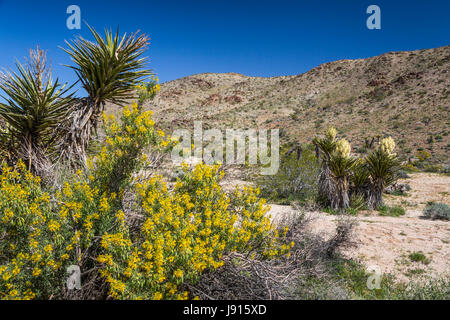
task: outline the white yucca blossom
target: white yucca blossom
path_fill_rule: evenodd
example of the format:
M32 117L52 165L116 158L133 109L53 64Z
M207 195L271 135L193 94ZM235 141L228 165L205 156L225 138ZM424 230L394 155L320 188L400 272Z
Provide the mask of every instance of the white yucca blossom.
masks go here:
M337 154L344 158L348 158L350 154L351 150L351 146L349 142L346 139L342 138L344 139L340 139L336 144L336 150Z
M337 131L334 127L330 127L326 132L326 137L330 140L334 140L336 136L337 132Z
M383 152L385 152L390 155L395 155L393 152L395 148L396 145L394 139L391 137L387 137L389 138L383 138L380 143L380 147Z

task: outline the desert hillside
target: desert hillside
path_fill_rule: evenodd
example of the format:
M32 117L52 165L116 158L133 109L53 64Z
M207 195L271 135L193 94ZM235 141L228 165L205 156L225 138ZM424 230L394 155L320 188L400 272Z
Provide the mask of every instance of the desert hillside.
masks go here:
M203 120L205 127L237 128L260 127L281 129L284 141L308 142L316 135L331 125L335 126L343 136L350 140L355 151L363 150L364 138L392 135L397 142L404 159L413 158L418 149L431 153L434 161L443 164L448 164L449 139L450 65L450 46L437 48L407 52L391 52L367 59L343 60L323 64L305 73L293 76L268 77L251 77L234 73L217 74L213 73L198 74L163 83L158 97L146 107L154 110L157 123L167 130L181 127L192 128L192 120Z

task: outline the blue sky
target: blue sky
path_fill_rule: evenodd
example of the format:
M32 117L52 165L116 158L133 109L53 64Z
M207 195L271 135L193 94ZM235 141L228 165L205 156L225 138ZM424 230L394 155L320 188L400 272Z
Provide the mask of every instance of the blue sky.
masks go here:
M155 71L163 82L196 73L209 72L236 72L251 76L266 76L289 75L302 73L322 63L342 59L364 58L390 51L410 50L450 45L450 1L407 1L403 0L339 1L309 1L221 0L197 1L193 0L177 1L166 0L126 1L122 0L100 1L36 1L0 0L0 67L11 67L16 59L22 60L27 54L27 50L38 45L48 50L48 56L53 61L53 74L65 82L75 80L74 72L61 65L70 63L69 57L58 46L64 46L64 40L73 38L77 33L90 39L89 30L84 24L80 30L69 30L66 26L66 8L73 3L81 7L81 17L100 32L106 27L115 29L119 25L121 32L132 32L138 29L150 35L151 45L147 53L151 61L149 67ZM381 9L381 30L369 30L366 26L366 7L376 3Z

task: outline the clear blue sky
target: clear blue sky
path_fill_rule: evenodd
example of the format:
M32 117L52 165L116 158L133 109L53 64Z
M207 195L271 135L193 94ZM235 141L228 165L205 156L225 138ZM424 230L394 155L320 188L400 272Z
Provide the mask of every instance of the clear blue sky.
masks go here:
M150 35L152 42L147 54L151 59L150 67L158 74L162 82L196 73L209 72L236 72L252 76L292 75L302 73L322 63L342 59L364 58L390 51L421 49L442 46L450 44L450 1L378 0L365 1L347 0L285 1L245 0L173 1L167 0L121 1L75 1L36 1L0 0L0 67L11 67L16 58L22 61L28 49L39 44L42 48L47 49L54 66L54 74L64 81L72 82L75 78L74 72L60 65L70 63L69 57L57 46L64 46L64 40L73 38L77 34L90 38L88 27L83 24L81 30L67 30L66 25L66 7L74 3L81 8L81 17L100 32L106 27L115 29L118 24L122 32L132 32L138 29ZM381 9L381 30L367 30L366 25L366 7L376 3Z

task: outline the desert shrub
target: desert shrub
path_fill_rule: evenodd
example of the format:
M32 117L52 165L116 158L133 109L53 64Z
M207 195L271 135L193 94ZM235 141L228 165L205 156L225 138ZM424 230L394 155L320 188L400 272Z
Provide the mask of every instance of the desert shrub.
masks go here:
M9 292L3 298L65 298L67 293L64 288L67 265L79 265L85 276L81 279L88 282L89 288L82 294L95 296L102 293L103 288L98 288L97 267L92 261L98 253L98 239L106 232L114 232L123 226L119 223L123 217L122 205L125 189L130 186L132 171L140 166L135 161L136 151L141 152L152 143L157 147L169 147L171 142L163 139L156 134L149 113L142 112L135 105L131 108L125 106L121 123L114 121L107 124L108 142L102 149L85 173L80 170L61 186L52 187L42 192L41 180L26 169L24 163L19 161L15 168L4 166L1 192L2 210L1 215L3 244L8 244L9 248L2 251L0 288L2 292ZM127 163L135 167L126 166ZM124 160L127 156L132 158Z
M54 186L43 192L40 179L29 172L22 161L14 168L3 166L0 184L0 233L2 238L0 264L0 290L3 299L57 299L72 298L85 299L122 298L135 299L140 298L155 299L188 298L190 293L181 286L186 282L194 283L202 272L221 267L223 255L234 251L265 259L287 253L292 244L280 241L284 235L273 229L269 219L265 214L268 208L255 189L236 190L232 195L224 193L218 183L220 179L219 168L199 164L192 172L186 168L173 190L169 190L162 179L156 175L144 180L137 172L145 161L144 150L150 147L155 150L170 149L174 142L160 131L155 130L151 115L134 104L124 108L120 123L111 117L105 118L106 142L99 154L90 160L85 171L79 170L61 186ZM82 273L80 290L66 290L67 266L78 265Z
M58 293L63 283L57 283L56 279L62 279L66 273L64 267L68 259L66 255L66 245L71 241L70 237L71 231L69 226L63 223L64 219L55 208L55 204L50 194L42 190L40 186L40 178L32 175L27 169L23 162L19 161L15 167L3 166L0 181L0 232L1 236L0 247L0 285L1 299L28 299L49 297Z
M413 262L420 262L424 264L429 264L430 262L430 260L423 254L424 253L420 251L418 252L413 252L408 255L409 259Z
M399 179L405 179L410 178L410 176L406 170L400 169L399 171L398 169L397 175Z
M429 218L434 220L437 219L446 220L450 220L450 208L447 204L441 203L428 203L426 207L424 208L423 213L425 216Z
M424 164L423 167L422 166L424 172L426 172L437 173L442 172L442 167L441 165L428 163L429 164Z
M261 191L261 195L273 201L284 203L289 203L293 201L298 201L303 202L317 198L317 182L320 166L311 146L303 146L299 159L297 154L293 153L283 155L280 160L280 166L278 172L274 175L268 175L259 177L256 182Z
M378 211L381 216L391 216L396 217L401 216L405 214L405 210L402 207L398 206L392 206L382 205L377 208Z
M176 184L173 192L169 192L162 180L155 178L137 186L137 202L140 208L141 223L133 241L133 237L124 239L125 233L103 235L102 242L105 253L97 258L106 266L102 274L111 285L110 293L114 298L135 299L182 299L188 297L188 291L179 292L184 282L195 284L203 271L216 269L222 266L224 254L233 252L242 253L253 257L268 258L286 253L291 245L279 243L278 231L272 229L269 218L264 215L268 209L263 200L257 199L257 191L251 188L235 191L233 195L227 196L218 185L218 166L210 167L199 163L191 173L185 167L185 174Z
M312 233L307 228L310 218L301 212L282 217L277 223L278 227L283 235L283 241L287 243L294 242L294 246L290 250L289 254L277 259L261 259L257 256L250 256L242 254L231 253L224 257L225 262L222 268L209 272L204 273L196 284L190 285L192 292L196 292L201 299L246 299L250 300L261 299L346 299L348 295L340 280L331 273L329 266L336 258L338 249L351 244L350 237L354 222L347 219L340 219L336 227L336 233L328 240ZM284 227L288 227L288 233L283 233Z

